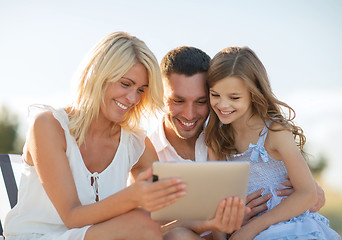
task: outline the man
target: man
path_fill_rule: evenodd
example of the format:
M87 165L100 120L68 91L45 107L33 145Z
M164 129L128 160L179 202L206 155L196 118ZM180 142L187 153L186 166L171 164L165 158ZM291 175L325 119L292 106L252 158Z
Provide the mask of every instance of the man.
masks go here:
M151 134L150 138L157 152L160 161L192 161L203 162L208 160L208 151L204 141L204 136L203 127L209 114L207 88L206 82L207 74L210 62L210 57L205 53L199 49L192 47L180 47L170 51L165 55L161 62L161 66L164 88L165 114L157 129ZM201 239L200 236L205 230L216 230L220 229L214 223L206 221L181 221L164 227L165 235L165 239ZM252 211L245 216L244 224L257 214L267 209L267 201L273 196L270 194L262 196L262 189L246 197L246 206L250 207ZM323 191L317 184L317 189L319 201L310 211L318 211L324 204L325 200ZM292 188L279 191L278 196L287 196L293 192ZM291 187L291 182L284 182L284 186Z

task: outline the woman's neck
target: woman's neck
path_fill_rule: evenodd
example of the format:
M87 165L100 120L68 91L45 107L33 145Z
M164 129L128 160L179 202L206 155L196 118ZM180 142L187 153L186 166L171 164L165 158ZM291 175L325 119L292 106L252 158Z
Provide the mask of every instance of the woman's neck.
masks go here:
M109 137L110 138L120 131L120 125L112 122L110 121L106 118L100 113L99 112L99 116L95 119L91 123L87 132L87 136L93 138L101 137L105 138ZM113 127L114 125L114 129Z

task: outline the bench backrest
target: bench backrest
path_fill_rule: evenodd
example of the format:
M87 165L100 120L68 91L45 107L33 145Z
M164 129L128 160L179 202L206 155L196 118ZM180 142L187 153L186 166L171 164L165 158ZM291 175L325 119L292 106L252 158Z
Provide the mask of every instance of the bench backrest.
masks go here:
M0 237L3 231L2 225L4 221L5 217L9 210L15 206L17 202L18 186L20 180L22 165L23 167L23 163L21 155L9 154L0 154L0 170L1 168L0 175Z

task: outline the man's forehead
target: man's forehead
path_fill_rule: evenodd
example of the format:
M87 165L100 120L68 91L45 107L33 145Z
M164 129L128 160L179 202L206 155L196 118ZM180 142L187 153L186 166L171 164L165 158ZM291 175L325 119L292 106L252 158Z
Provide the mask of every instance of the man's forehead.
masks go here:
M165 86L164 93L166 98L175 98L195 101L201 99L206 99L207 97L207 92L205 82L199 81L187 81L187 79L183 79L183 81L169 81Z
M206 86L206 82L207 74L205 73L198 73L191 76L189 76L182 74L175 73L171 73L168 77L163 79L164 85L165 87L174 90L185 88L195 88L199 90L197 91L202 91L206 92L207 91Z

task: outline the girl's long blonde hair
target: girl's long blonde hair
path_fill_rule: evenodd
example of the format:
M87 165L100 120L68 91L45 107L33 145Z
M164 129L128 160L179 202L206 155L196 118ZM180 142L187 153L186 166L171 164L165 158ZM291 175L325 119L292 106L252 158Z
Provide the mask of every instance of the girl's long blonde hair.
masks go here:
M285 103L278 100L273 93L270 84L265 68L254 52L248 47L230 47L224 49L215 55L211 62L208 74L208 88L212 87L219 81L227 77L234 76L239 77L245 81L249 89L251 95L252 115L259 115L265 124L269 121L278 123L284 128L276 130L269 127L270 131L277 131L285 129L291 130L297 142L298 146L302 152L306 139L301 128L293 123L295 116L295 111ZM237 151L235 147L235 142L233 130L230 124L221 125L219 119L210 105L210 117L205 132L205 142L215 153L217 158L222 159L225 155L229 156ZM283 112L281 108L282 107L288 110L287 116Z
M97 118L100 110L100 104L104 101L103 96L109 82L116 82L137 63L141 63L146 69L148 73L149 85L147 91L144 92L140 101L137 105L125 114L123 120L119 124L122 128L132 129L136 128L140 122L142 116L145 112L154 113L156 109L162 109L163 103L163 89L160 70L158 63L154 55L144 42L135 37L123 32L115 32L105 37L91 50L80 69L78 78L79 82L76 98L69 112L69 117L70 121L69 128L71 133L75 138L80 146L83 142L87 131L92 121Z

